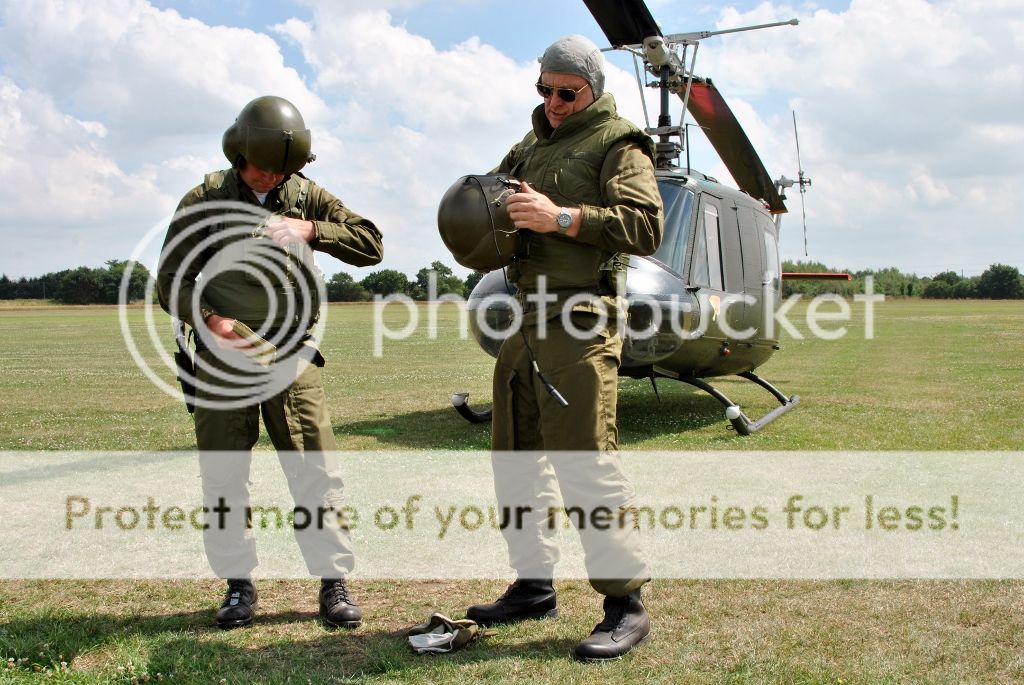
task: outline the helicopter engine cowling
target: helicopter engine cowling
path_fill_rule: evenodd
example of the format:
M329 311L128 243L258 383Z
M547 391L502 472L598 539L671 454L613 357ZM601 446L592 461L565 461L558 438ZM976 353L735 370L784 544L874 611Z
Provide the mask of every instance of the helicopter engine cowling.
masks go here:
M627 273L625 298L628 305L628 323L623 332L623 349L621 366L625 369L648 366L673 354L683 343L689 332L696 328L699 317L698 299L684 287L678 278L650 258L631 256ZM470 294L468 302L470 328L478 344L492 357L496 357L503 341L508 336L513 317L515 287L510 285L506 290L506 282L501 271L491 271L484 276Z

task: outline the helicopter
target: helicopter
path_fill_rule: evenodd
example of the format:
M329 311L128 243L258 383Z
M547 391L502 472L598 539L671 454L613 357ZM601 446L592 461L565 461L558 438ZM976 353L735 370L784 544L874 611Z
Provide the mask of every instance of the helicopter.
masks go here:
M656 126L644 130L656 140L656 176L664 206L664 233L661 245L651 257L630 255L624 285L619 289L628 307L629 326L624 334L619 376L650 380L657 394L656 378L665 378L689 384L711 395L725 407L725 416L739 435L751 435L799 404L800 396L789 396L753 372L781 348L769 324L781 294L781 279L811 275L781 273L778 242L781 215L787 212L784 191L796 185L802 196L811 183L800 165L798 178L772 180L745 132L711 79L693 73L700 41L721 34L798 24L798 19L748 27L663 35L643 0L583 0L614 49L632 53L639 87L649 86L659 91L661 107ZM484 275L468 297L472 333L480 347L496 358L502 342L501 333L512 325L514 314L509 300L493 295L513 292L500 268ZM683 118L689 111L736 182L737 190L689 166L688 123L673 124L669 110L673 93L683 101ZM756 421L706 379L737 375L769 392L780 404ZM467 392L454 392L450 401L461 416L474 424L491 420L491 411L472 409ZM655 81L644 84L638 62ZM687 162L681 167L680 158L685 149Z

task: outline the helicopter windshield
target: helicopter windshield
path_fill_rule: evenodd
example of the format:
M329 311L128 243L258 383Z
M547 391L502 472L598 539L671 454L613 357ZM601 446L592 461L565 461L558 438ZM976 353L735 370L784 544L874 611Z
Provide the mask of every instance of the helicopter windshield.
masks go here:
M661 244L653 256L678 274L683 274L685 270L685 256L691 229L695 195L692 191L675 182L661 179L659 186L664 206L664 232Z

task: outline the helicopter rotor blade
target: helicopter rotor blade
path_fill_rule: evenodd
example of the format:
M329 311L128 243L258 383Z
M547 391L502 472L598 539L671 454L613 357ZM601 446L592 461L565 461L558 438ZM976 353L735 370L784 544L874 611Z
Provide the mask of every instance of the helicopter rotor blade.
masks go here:
M773 214L780 214L788 211L764 165L732 111L710 79L702 79L694 77L686 108L701 127L740 189L754 197L767 202Z
M643 0L583 0L608 39L611 46L616 48L642 44L645 38L662 35L648 8Z

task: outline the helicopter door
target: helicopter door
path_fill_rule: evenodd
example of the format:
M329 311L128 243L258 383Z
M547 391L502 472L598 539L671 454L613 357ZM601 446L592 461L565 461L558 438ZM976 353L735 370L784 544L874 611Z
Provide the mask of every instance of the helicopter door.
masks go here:
M763 254L763 224L761 219L765 218L750 207L738 207L740 241L742 246L742 258L744 277L743 290L749 299L745 306L745 318L748 326L752 326L759 332L757 336L764 330L764 294L762 284L765 272Z
M745 304L741 298L745 290L744 285L745 274L739 216L739 209L734 201L723 200L722 204L727 205L719 218L720 254L723 288L729 298L728 306L723 305L727 322L732 331L743 331L748 327L746 322L748 318Z
M700 214L694 241L690 270L691 284L700 288L697 294L698 298L708 317L705 339L711 340L724 341L725 337L719 325L721 311L725 295L722 262L721 219L721 209L720 200L705 193L701 197Z

